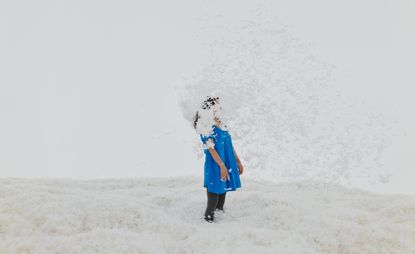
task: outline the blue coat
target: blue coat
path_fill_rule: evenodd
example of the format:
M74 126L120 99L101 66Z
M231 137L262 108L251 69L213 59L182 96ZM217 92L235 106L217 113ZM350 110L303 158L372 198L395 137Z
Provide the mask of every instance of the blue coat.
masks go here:
M239 175L239 171L233 149L232 138L228 131L221 129L215 125L213 125L213 134L206 136L200 134L200 137L204 145L205 160L204 167L204 187L206 187L209 192L213 193L222 194L228 191L235 191L236 189L241 187L241 183ZM214 147L223 162L228 170L229 180L223 181L220 177L220 167L213 158L206 144L206 143L210 138L214 143Z

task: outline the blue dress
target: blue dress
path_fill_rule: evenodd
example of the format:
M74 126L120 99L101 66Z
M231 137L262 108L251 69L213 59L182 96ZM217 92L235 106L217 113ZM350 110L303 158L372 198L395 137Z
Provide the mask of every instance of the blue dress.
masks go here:
M205 160L204 167L204 187L206 187L209 192L213 193L222 194L228 191L235 191L236 189L241 187L241 183L239 175L239 171L233 149L232 140L231 136L228 131L221 129L215 125L213 125L213 134L207 136L200 134L200 137L204 145ZM206 143L210 138L214 143L214 147L228 171L229 179L224 181L220 177L220 168L210 153Z

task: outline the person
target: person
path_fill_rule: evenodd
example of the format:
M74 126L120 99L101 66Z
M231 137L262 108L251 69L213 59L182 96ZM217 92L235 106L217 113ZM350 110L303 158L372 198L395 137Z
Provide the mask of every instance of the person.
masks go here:
M221 108L219 102L219 97L209 97L202 103L201 110L213 110L212 116L213 120L211 126L208 118L207 126L209 124L211 128L210 134L200 133L198 126L201 116L199 111L196 113L193 126L199 133L204 149L205 158L204 169L204 184L207 194L207 205L204 216L205 220L210 223L214 222L214 216L215 210L224 212L224 204L227 191L234 191L241 186L240 176L243 172L244 168L234 148L231 135L226 126L219 117Z

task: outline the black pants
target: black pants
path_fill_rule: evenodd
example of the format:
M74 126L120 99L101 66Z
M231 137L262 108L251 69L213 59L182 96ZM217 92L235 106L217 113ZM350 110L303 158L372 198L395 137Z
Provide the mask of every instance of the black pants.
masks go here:
M212 193L208 191L207 192L207 207L205 212L205 216L210 215L213 217L214 212L216 208L221 209L223 209L224 204L226 195L226 192L222 194Z

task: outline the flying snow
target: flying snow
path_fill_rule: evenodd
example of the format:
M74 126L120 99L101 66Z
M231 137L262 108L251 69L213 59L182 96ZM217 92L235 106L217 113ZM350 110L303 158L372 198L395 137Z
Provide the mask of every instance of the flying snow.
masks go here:
M349 183L356 180L372 183L388 181L391 172L380 170L380 156L390 142L387 120L381 113L361 102L340 93L336 83L338 73L334 65L319 60L308 47L289 33L285 27L268 10L259 8L243 21L232 22L223 17L206 17L204 33L208 34L211 40L206 42L208 63L199 71L183 80L183 84L178 90L183 117L191 122L201 102L209 95L219 96L221 101L221 115L233 136L233 142L247 170L247 175L257 178L280 180L319 180L342 183ZM209 133L211 112L198 111L202 114L200 128Z

